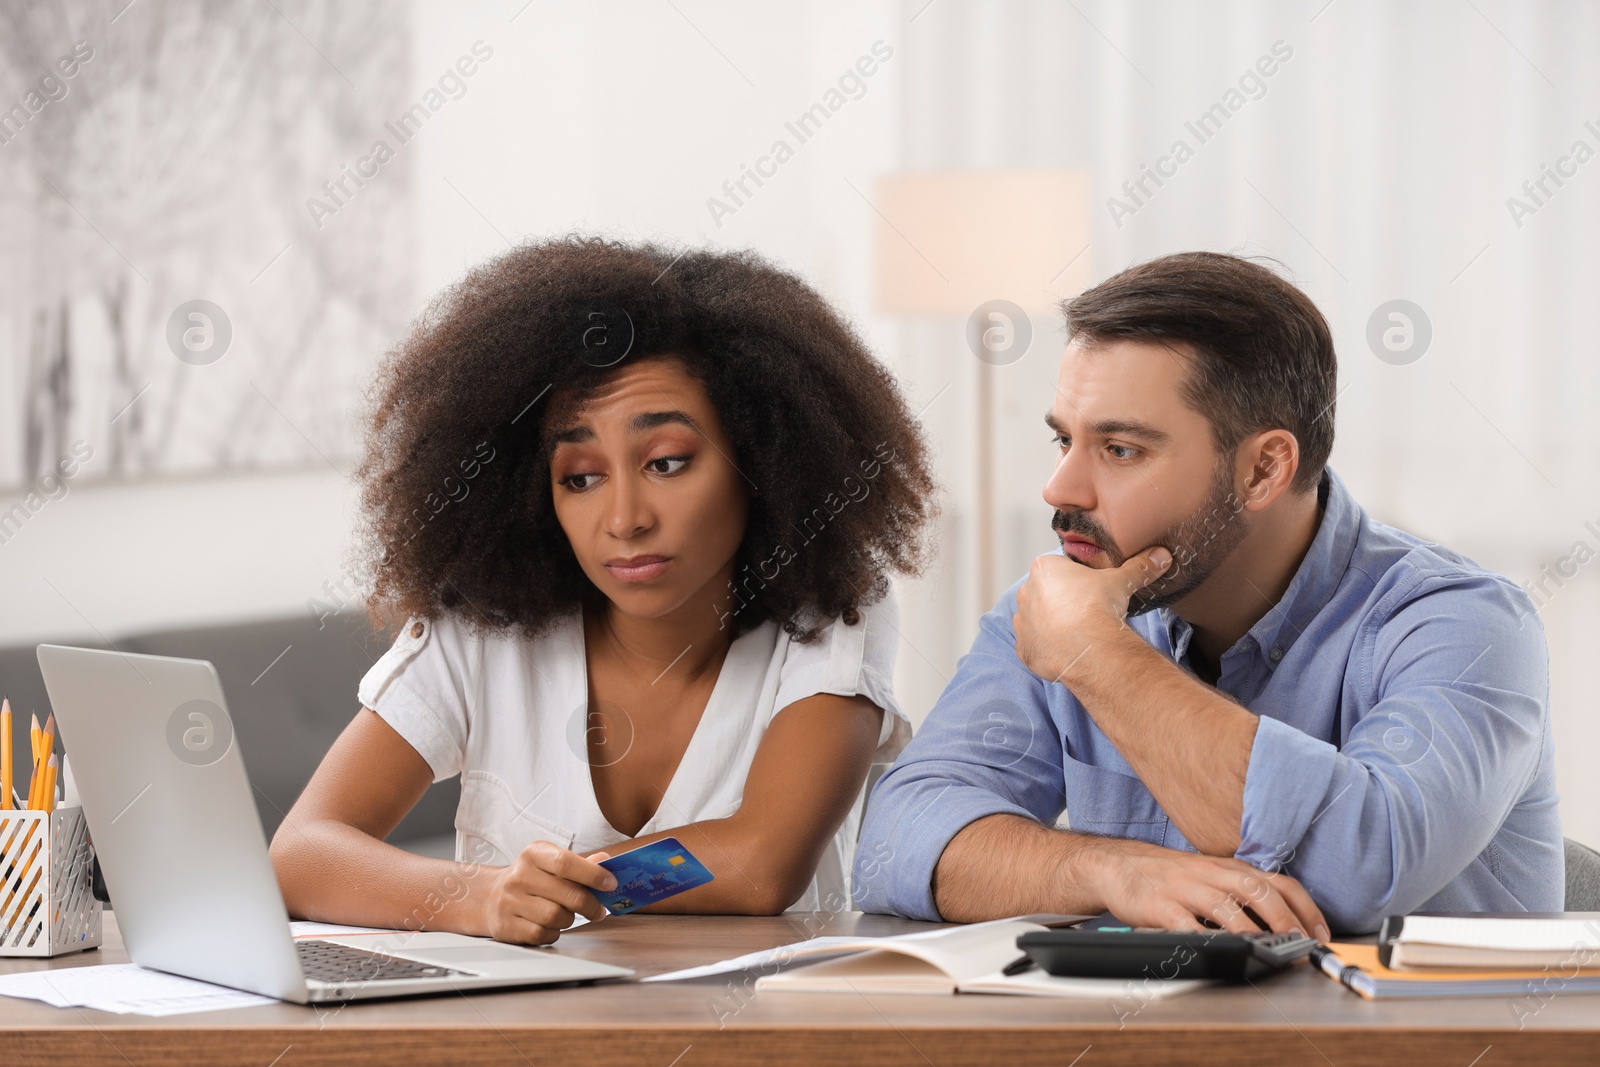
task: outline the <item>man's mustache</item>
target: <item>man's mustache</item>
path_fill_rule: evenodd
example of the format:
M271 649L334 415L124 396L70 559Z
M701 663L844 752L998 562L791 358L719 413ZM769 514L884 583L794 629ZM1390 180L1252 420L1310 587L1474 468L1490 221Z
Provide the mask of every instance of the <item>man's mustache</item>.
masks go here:
M1105 551L1115 561L1120 563L1122 557L1120 552L1105 530L1088 518L1081 512L1066 513L1056 509L1051 520L1051 528L1059 534L1069 533L1089 539L1098 547Z

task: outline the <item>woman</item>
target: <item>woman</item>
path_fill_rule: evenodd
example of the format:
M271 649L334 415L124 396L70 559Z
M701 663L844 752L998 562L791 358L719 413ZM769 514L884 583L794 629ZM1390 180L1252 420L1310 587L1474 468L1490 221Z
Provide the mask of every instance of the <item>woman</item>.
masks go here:
M518 249L473 271L434 304L383 369L362 475L377 622L404 620L392 647L361 681L359 710L273 838L272 855L289 910L302 917L364 925L448 930L531 944L550 943L576 919L606 915L590 891L615 885L596 859L673 835L713 871L714 881L648 908L655 912L774 914L790 908L847 910L857 802L871 761L892 759L911 733L891 689L898 626L885 572L915 570L933 498L924 442L893 382L847 325L806 284L749 254L686 252L573 237ZM382 841L433 781L462 775L455 862L410 855Z

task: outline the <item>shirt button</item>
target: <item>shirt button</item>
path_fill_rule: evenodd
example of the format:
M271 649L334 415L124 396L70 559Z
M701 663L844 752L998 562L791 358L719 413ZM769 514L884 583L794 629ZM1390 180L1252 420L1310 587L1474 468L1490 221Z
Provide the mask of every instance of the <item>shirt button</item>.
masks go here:
M1274 646L1269 653L1269 657L1272 662L1276 663L1280 661L1284 654L1283 649L1279 646Z
M410 629L410 635L414 638L420 638L424 632L424 624L421 622L414 622Z

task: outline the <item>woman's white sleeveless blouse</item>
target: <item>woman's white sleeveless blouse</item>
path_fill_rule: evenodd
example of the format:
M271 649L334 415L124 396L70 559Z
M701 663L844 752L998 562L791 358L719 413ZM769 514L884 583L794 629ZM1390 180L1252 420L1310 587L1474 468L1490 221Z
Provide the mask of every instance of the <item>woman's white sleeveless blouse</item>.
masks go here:
M391 648L364 676L357 692L362 705L376 712L426 759L436 781L461 774L461 797L455 820L457 859L506 865L529 843L544 839L583 855L627 839L603 816L593 791L587 747L587 675L581 618L575 613L535 641L493 634L477 636L453 616L408 620ZM739 808L751 762L772 718L790 705L813 694L861 695L885 711L875 762L892 761L912 735L909 722L895 700L892 681L898 641L898 607L893 594L862 610L855 626L835 619L812 644L797 644L773 622L766 623L734 640L696 730L654 816L641 828L639 836L687 824L727 817ZM849 880L860 808L857 804L829 844L810 887L790 910L842 911L851 909ZM630 715L634 731L649 730L649 708ZM627 736L612 736L606 747L626 749Z

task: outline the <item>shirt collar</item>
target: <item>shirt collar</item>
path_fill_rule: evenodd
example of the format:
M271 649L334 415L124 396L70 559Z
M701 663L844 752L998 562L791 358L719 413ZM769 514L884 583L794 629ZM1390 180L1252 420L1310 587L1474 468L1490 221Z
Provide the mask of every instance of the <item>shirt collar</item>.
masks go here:
M1273 669L1337 590L1352 557L1362 521L1362 511L1331 466L1325 466L1318 488L1318 498L1323 510L1317 533L1282 597L1233 648L1255 651ZM1166 607L1159 609L1175 657L1181 657L1191 635L1191 626Z

